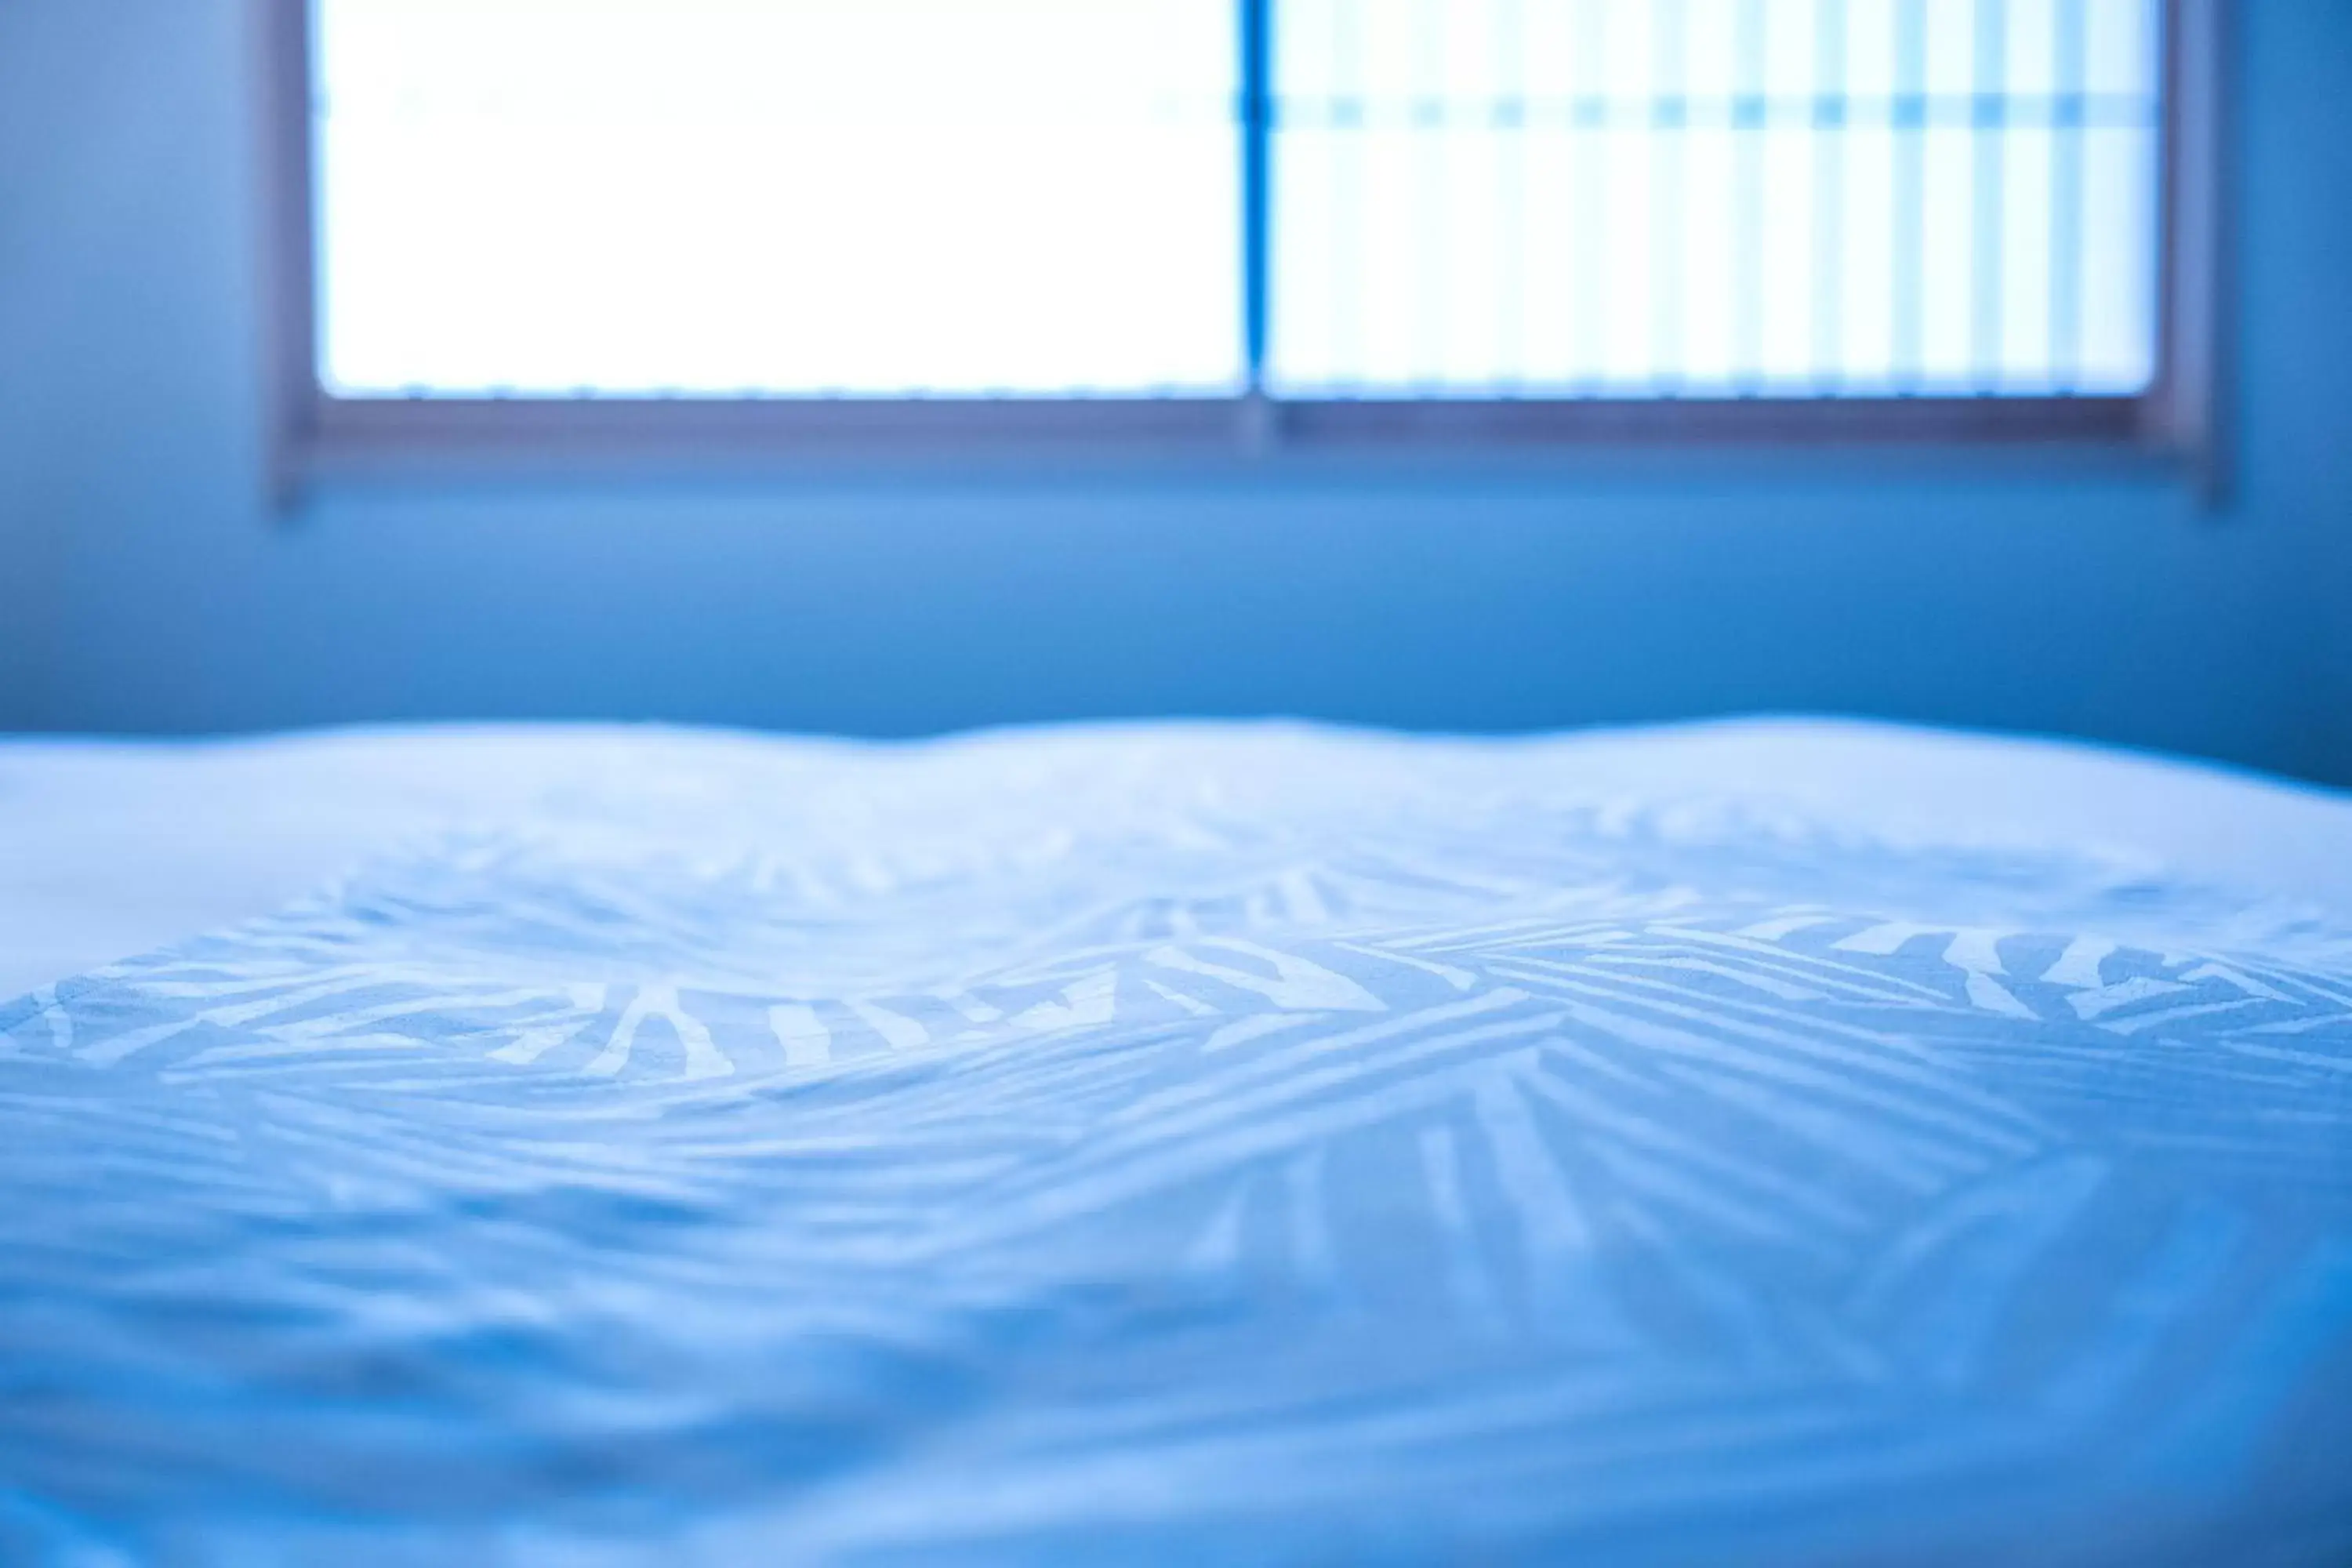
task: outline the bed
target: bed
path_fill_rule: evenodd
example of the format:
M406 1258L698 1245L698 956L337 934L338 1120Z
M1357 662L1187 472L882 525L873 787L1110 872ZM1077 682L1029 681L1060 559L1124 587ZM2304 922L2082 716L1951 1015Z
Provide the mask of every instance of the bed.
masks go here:
M2352 802L2313 788L2059 744L1791 720L1512 740L1416 739L1291 725L1078 726L886 746L642 727L371 730L208 744L0 742L0 1561L225 1563L1339 1562L2326 1563L2352 1561Z

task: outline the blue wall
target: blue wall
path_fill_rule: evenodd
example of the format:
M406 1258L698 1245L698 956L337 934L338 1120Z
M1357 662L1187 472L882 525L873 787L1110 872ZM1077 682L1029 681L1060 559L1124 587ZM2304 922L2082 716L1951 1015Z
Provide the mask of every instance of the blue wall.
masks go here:
M278 527L262 502L249 60L236 0L0 0L0 727L181 731L391 717L647 716L877 733L1103 714L1286 712L1432 728L1517 728L1790 708L2088 735L2352 782L2352 6L2336 0L2252 0L2243 5L2239 489L2228 516L2208 520L2159 478L2022 471L1907 476L1849 466L1572 474L851 479L803 483L341 489Z

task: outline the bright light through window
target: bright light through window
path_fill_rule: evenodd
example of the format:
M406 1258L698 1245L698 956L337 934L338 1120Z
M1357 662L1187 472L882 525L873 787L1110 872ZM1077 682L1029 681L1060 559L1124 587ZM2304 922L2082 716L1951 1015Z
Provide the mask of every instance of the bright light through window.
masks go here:
M1280 398L2137 395L2157 364L2162 0L316 0L321 383L339 395L1231 395L1257 384Z
M339 395L1230 394L1243 380L1236 31L1229 5L1181 0L318 0L321 382Z
M1295 395L1801 395L2130 394L2148 384L2155 361L2159 0L1277 0L1272 384Z

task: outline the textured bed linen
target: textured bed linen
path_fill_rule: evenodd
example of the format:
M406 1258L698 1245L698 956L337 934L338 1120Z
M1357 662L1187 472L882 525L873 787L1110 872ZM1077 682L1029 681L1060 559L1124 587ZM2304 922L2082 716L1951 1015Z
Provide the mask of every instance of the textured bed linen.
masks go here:
M0 1560L268 1562L1561 1559L1612 1563L2341 1563L2352 1548L2352 944L2335 913L2052 843L1868 832L1715 772L1628 792L1582 742L1480 743L1201 729L1010 735L895 751L686 734L609 738L454 829L425 826L329 889L261 919L57 982L0 1013Z

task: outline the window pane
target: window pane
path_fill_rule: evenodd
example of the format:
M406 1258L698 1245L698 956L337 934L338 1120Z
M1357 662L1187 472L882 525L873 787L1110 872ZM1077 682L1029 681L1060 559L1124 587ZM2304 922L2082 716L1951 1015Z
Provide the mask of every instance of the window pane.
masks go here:
M1280 0L1270 381L1291 395L1659 395L2136 393L2148 384L2155 355L2159 0Z
M322 380L341 394L1230 393L1242 378L1235 26L1226 0L318 0Z

